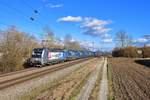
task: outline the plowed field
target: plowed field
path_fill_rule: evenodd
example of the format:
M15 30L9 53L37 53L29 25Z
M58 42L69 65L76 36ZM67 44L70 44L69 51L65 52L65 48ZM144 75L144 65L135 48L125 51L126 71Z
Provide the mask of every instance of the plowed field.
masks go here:
M149 65L147 65L141 64L136 62L139 62L135 59L123 58L110 58L109 61L109 66L112 67L112 76L113 88L113 92L115 99L120 100L150 100L150 69Z

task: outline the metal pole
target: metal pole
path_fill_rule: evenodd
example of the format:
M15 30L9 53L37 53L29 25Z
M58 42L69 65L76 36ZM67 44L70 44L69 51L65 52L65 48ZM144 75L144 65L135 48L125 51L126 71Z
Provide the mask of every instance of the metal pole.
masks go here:
M94 41L92 42L93 46L93 52L94 50Z

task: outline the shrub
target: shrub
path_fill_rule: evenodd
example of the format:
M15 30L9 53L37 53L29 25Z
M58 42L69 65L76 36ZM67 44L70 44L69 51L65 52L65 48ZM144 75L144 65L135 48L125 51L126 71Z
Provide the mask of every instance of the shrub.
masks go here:
M143 53L143 57L146 58L150 57L150 47L144 46L142 49Z
M122 57L123 55L123 49L121 48L115 48L112 52L112 56L115 57Z
M130 46L125 48L124 49L124 57L129 57L134 58L139 57L139 55L137 51L139 50L135 47Z
M139 50L138 49L137 47L129 46L128 47L122 48L115 48L112 52L113 57L131 57L132 58L141 57L140 53L139 55L137 51Z

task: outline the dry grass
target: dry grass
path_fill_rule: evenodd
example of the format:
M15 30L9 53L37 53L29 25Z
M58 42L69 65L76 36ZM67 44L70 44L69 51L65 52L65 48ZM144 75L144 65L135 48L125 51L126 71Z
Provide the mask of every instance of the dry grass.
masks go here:
M76 100L77 95L79 94L81 89L86 83L91 73L92 72L88 73L87 75L76 88L74 88L73 92L70 94L72 95L70 95L68 100Z
M101 67L99 74L98 72L98 76L94 87L92 90L92 94L91 92L89 99L92 100L96 100L98 98L98 94L100 89L100 82L102 78L102 72L101 74L102 70L102 69Z
M113 88L112 75L112 68L110 64L108 63L107 67L107 71L108 83L108 89L109 91L108 100L115 100L115 97L113 93Z
M50 88L49 88L47 93L47 90L44 94L43 96L43 94L38 97L38 98L42 98L42 99L44 98L45 100L48 99L57 99L55 100L59 99L68 100L73 100L74 98L79 92L82 86L87 79L87 78L90 74L92 71L93 70L95 69L92 65L91 63L74 72L67 77L62 80L61 80L56 84Z
M100 72L96 81L96 83L93 89L89 99L92 100L96 100L98 96L98 94L100 87L101 76Z

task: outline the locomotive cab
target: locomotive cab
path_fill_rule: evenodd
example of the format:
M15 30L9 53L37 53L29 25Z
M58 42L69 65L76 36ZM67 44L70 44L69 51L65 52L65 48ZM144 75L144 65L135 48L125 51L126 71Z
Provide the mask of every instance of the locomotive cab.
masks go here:
M30 61L31 65L36 65L34 66L41 65L45 65L47 61L48 49L44 48L35 48L34 50L33 48L31 59Z

